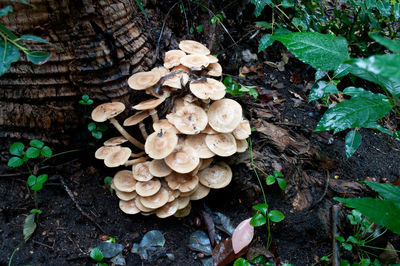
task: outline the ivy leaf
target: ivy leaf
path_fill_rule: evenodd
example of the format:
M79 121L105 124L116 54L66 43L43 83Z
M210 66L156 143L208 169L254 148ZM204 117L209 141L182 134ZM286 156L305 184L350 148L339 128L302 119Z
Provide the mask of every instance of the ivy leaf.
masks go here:
M251 3L255 5L254 15L257 17L260 16L261 12L262 12L266 5L268 5L272 4L272 0L251 0Z
M317 100L326 96L330 94L336 93L340 92L339 91L336 86L336 85L331 82L327 83L326 81L318 81L311 89L309 96L309 102L311 102Z
M261 226L265 224L266 224L266 217L260 213L256 213L252 218L250 222L251 225L255 227Z
M30 187L36 184L37 180L37 177L34 175L30 175L27 180L27 183Z
M51 56L51 53L49 53L41 51L30 51L26 54L28 59L28 60L35 64L42 64L46 62Z
M0 40L0 76L1 76L9 70L11 63L18 61L20 54L17 47L16 47L10 43L3 40Z
M271 36L271 34L265 34L261 37L258 47L258 53L259 53L265 50L265 49L273 44L274 40L270 38Z
M360 145L361 143L361 139L362 139L361 135L358 131L352 130L347 133L345 139L345 149L346 157L349 158L353 155Z
M9 15L7 14L13 11L12 6L9 5L5 7L0 9L0 17L5 16Z
M268 218L273 222L279 222L283 220L284 220L284 216L281 211L275 210L271 210L268 214Z
M265 216L267 215L268 209L268 204L264 203L262 204L254 205L252 208L257 211L259 211Z
M22 156L23 151L25 147L23 144L24 143L18 142L14 142L11 146L9 150L10 154L18 156Z
M40 149L44 146L44 143L42 141L34 139L35 140L31 140L29 144L30 144L30 146Z
M18 167L24 164L25 161L22 159L18 157L11 157L9 160L7 165L10 167Z
M297 32L284 35L273 35L271 38L279 41L286 46L287 49L299 59L315 68L323 71L336 70L343 61L349 58L348 50L347 49L348 45L346 39L342 37L336 37L329 34L323 34L315 32Z
M37 158L40 154L40 149L38 149L34 147L29 147L26 152L26 156L29 158Z
M395 41L384 37L380 34L378 33L369 33L369 36L373 39L380 44L384 46L388 49L395 53L400 54L400 43L399 41Z
M287 184L285 179L281 178L276 178L277 181L279 186L283 191L287 189L286 188Z
M25 219L23 229L24 240L25 242L30 239L30 238L33 234L35 231L37 226L35 222L35 215L37 214L29 214Z
M21 40L32 41L44 43L51 45L53 45L53 46L55 45L50 42L40 37L32 35L21 35L19 39Z
M104 257L100 249L98 248L93 248L91 252L90 253L90 257L96 261L99 262L102 260L103 260Z

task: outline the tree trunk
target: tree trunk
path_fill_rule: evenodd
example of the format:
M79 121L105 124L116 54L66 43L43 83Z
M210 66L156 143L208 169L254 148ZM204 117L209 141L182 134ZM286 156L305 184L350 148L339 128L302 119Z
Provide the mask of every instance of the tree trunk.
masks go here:
M10 71L0 78L0 139L9 138L38 138L51 142L62 143L70 138L71 134L82 123L85 107L78 104L81 95L87 94L98 102L117 98L126 101L131 93L126 81L129 75L140 70L147 70L151 65L153 60L155 44L148 30L149 26L133 0L30 0L35 8L6 1L0 4L0 8L11 3L15 11L2 19L2 23L19 34L32 34L46 38L58 48L30 45L32 49L51 50L53 54L49 61L42 65L33 65L24 57L12 65Z

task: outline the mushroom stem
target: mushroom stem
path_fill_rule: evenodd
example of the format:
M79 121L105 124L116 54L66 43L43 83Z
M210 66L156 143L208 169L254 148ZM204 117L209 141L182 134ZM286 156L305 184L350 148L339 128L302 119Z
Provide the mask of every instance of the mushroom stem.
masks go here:
M159 117L158 116L157 111L156 109L152 109L151 111L150 109L150 114L152 118L154 124L155 123L159 121Z
M113 125L121 134L123 136L129 141L136 147L142 150L144 149L144 145L129 134L119 123L115 118L110 118L109 120L112 125L113 123Z
M145 141L147 139L148 135L145 128L145 124L142 122L140 122L139 125L140 130L142 135Z
M143 162L148 161L146 160L150 157L146 156L145 157L135 158L137 159L130 160L124 163L124 166L130 166Z
M140 157L145 154L144 150L143 152L135 153L131 153L131 156L129 157L136 158Z

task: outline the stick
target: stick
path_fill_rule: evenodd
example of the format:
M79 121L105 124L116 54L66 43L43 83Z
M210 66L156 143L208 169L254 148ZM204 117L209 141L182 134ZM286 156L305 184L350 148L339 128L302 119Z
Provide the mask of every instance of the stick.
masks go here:
M328 190L330 177L329 171L328 169L326 175L325 186L324 191L320 198L310 207L310 209L314 208L317 204L321 202L326 195Z

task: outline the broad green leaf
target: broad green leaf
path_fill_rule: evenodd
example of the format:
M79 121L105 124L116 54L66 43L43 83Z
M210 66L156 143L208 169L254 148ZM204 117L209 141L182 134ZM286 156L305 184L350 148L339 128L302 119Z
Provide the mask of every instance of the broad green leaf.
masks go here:
M255 5L254 15L257 17L260 16L261 12L262 12L266 5L268 5L272 4L272 0L251 0L251 3Z
M30 51L26 54L28 59L28 60L35 64L42 64L46 62L51 56L51 53L49 53L41 51Z
M297 58L317 69L320 69L324 71L336 70L343 61L349 58L346 39L341 37L337 37L327 34L323 34L315 32L297 32L284 35L273 35L271 38L282 42L290 52L294 54Z
M10 167L18 167L24 164L25 161L22 159L18 157L11 157L9 160L7 165Z
M42 214L42 211L38 209L31 209L30 212L32 214Z
M336 93L340 92L339 91L336 86L336 85L331 82L322 81L318 81L311 89L309 96L309 102L311 102L317 100L326 96L330 94Z
M272 28L271 27L271 24L265 21L257 21L259 22L255 22L255 24L265 28L268 29Z
M372 9L376 7L376 0L366 0L365 2L367 9Z
M393 7L393 13L396 20L398 20L400 17L400 3L395 3Z
M345 240L343 236L338 236L337 235L336 240L341 243L345 242Z
M350 251L352 250L352 245L348 243L343 242L345 243L341 243L342 247L347 250Z
M270 175L268 175L266 179L266 183L267 185L271 185L275 183L275 181L276 181L274 176Z
M27 184L30 186L31 186L35 185L37 181L37 177L34 175L30 175L27 180Z
M44 43L51 45L53 45L53 46L55 45L50 42L40 37L32 35L21 35L19 39L21 40L32 41Z
M90 257L96 261L99 262L102 260L103 260L104 257L100 249L98 248L93 248L91 252L90 253Z
M285 8L295 7L294 6L294 1L292 0L284 0L279 4Z
M340 266L351 266L350 262L347 260L345 260L341 259L340 262Z
M31 186L31 189L34 191L39 191L43 188L43 184L41 183L36 183L35 185Z
M315 74L315 80L317 81L321 79L325 76L326 76L327 72L317 69L316 73Z
M4 33L5 35L9 37L9 39L13 40L14 42L17 38L18 37L5 26L6 25L0 24L0 31Z
M248 261L243 258L240 258L236 259L233 265L234 266L251 266L251 265Z
M268 211L268 204L264 203L262 204L254 205L252 208L255 210L259 211L264 215L266 216Z
M391 14L391 3L388 1L384 1L385 0L381 1L377 1L376 6L376 7L381 14L381 15L385 17L389 17Z
M333 79L339 79L345 76L350 73L350 68L352 67L351 65L342 63L338 66L333 75Z
M273 222L279 222L283 220L284 220L284 216L281 211L275 210L271 210L268 214L268 218Z
M44 146L41 150L41 155L45 157L51 157L52 155L52 151L50 147L46 146Z
M12 155L21 156L23 152L25 147L23 143L19 142L14 142L10 147L9 151Z
M384 46L388 49L395 53L400 54L400 41L397 41L386 38L381 35L382 34L376 33L369 33L369 36L373 39L380 44Z
M9 5L5 7L0 9L0 17L5 16L9 15L7 14L13 11L12 6Z
M39 175L37 178L37 183L39 183L43 184L47 181L48 177L48 175L46 174L41 174L43 175Z
M287 189L286 188L287 184L285 179L281 178L276 178L279 186L283 191Z
M387 183L379 183L367 181L364 181L370 188L376 191L379 195L385 199L400 202L400 187Z
M34 147L29 147L26 152L26 156L29 158L37 158L40 154L40 149L38 149Z
M258 52L261 52L265 50L265 49L273 44L274 40L270 38L271 36L271 34L265 34L261 37L258 47Z
M30 144L30 146L40 149L44 146L44 143L42 141L34 139L35 140L31 140L29 144Z
M261 226L265 224L266 224L266 217L260 213L256 213L252 218L250 222L251 225L255 227Z
M334 199L344 203L349 207L354 208L361 212L365 216L369 218L373 222L377 224L385 227L397 234L400 234L400 205L396 201L376 199L374 198L339 198L335 197Z
M9 70L11 63L18 61L20 54L17 47L16 47L10 43L3 40L0 40L0 76L1 76Z
M37 214L29 214L25 219L23 229L24 240L25 242L30 239L30 238L33 234L35 231L37 226L35 222L35 215Z
M334 130L334 134L343 130L350 128L357 128L365 127L371 124L372 122L376 124L375 121L387 115L391 111L392 107L388 99L384 95L378 94L373 97L355 97L344 101L327 110L319 122L315 130L315 132L327 130Z
M273 175L276 177L283 177L284 176L281 172L277 171L273 171Z
M360 97L373 98L377 95L369 91L362 89L364 88L352 87L348 87L343 90L342 94L348 95L352 97Z
M353 155L360 145L361 143L361 139L362 139L361 135L358 131L352 130L347 133L345 139L345 149L346 157L349 158Z

